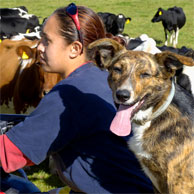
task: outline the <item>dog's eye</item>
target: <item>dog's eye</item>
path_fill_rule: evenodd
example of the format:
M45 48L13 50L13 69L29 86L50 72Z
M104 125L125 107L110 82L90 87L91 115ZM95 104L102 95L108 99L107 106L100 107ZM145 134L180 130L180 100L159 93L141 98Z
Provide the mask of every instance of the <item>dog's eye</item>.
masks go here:
M119 67L113 67L113 71L117 73L122 73L122 69Z
M151 76L150 74L145 72L146 73L143 73L139 76L142 78L147 78Z

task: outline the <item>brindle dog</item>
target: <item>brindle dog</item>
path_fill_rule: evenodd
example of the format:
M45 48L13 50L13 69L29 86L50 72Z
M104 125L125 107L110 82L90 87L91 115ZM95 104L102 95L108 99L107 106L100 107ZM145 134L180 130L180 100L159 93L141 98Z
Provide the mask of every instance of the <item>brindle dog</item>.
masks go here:
M184 194L190 194L194 193L194 98L185 90L173 82L173 78L175 71L185 65L190 66L194 66L194 61L190 58L172 53L167 51L153 55L142 51L128 51L116 41L109 39L100 39L90 44L87 51L88 57L92 60L102 69L107 69L109 72L108 82L113 93L113 97L115 102L119 107L116 115L112 122L110 129L116 134L120 136L126 136L130 134L132 127L133 135L129 141L129 147L134 152L140 163L145 173L151 180L154 186L159 193Z

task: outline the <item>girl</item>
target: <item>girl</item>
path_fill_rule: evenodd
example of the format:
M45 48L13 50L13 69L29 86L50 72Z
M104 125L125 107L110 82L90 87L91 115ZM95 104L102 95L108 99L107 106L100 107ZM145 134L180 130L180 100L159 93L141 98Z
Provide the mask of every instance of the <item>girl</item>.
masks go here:
M51 155L54 159L57 170L61 180L71 188L72 192L91 193L152 193L152 187L150 182L142 172L138 163L133 154L129 150L126 142L127 138L118 137L109 131L110 124L115 114L115 106L112 98L112 94L107 82L107 71L102 71L86 58L86 49L88 44L100 38L105 38L105 31L102 23L97 14L87 7L71 4L64 8L57 9L46 21L43 27L41 40L38 49L42 66L45 71L58 73L62 76L63 80L56 85L42 100L38 106L25 120L14 127L5 134L0 137L1 148L1 161L3 169L8 172L13 171L26 165L39 164Z

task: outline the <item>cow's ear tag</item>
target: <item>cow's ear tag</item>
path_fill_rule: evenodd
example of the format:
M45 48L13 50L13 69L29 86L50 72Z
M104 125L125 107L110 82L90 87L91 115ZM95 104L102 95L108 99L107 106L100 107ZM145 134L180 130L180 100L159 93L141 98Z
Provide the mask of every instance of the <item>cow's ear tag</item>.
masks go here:
M159 15L161 16L162 15L162 11L159 11Z
M1 38L0 40L0 44L2 42Z
M23 51L22 55L22 59L25 60L25 59L29 59L29 57L25 51Z
M127 19L126 22L126 24L129 24L130 23L130 19Z
M30 31L30 29L28 29L27 28L26 33L29 33Z

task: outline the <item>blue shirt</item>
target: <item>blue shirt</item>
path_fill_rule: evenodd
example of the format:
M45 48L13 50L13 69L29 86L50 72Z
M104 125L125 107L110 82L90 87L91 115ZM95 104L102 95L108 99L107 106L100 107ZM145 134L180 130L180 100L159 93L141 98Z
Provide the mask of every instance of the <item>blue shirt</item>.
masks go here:
M152 188L151 183L142 172L141 168L133 153L128 148L126 138L119 137L111 133L109 129L111 121L115 115L115 108L112 96L112 92L109 87L107 80L108 72L100 70L92 63L87 63L77 69L67 78L58 83L41 101L36 109L22 122L17 125L7 132L8 137L33 163L38 164L45 160L49 155L53 155L60 173L60 177L76 191L92 194L97 193L152 193Z

